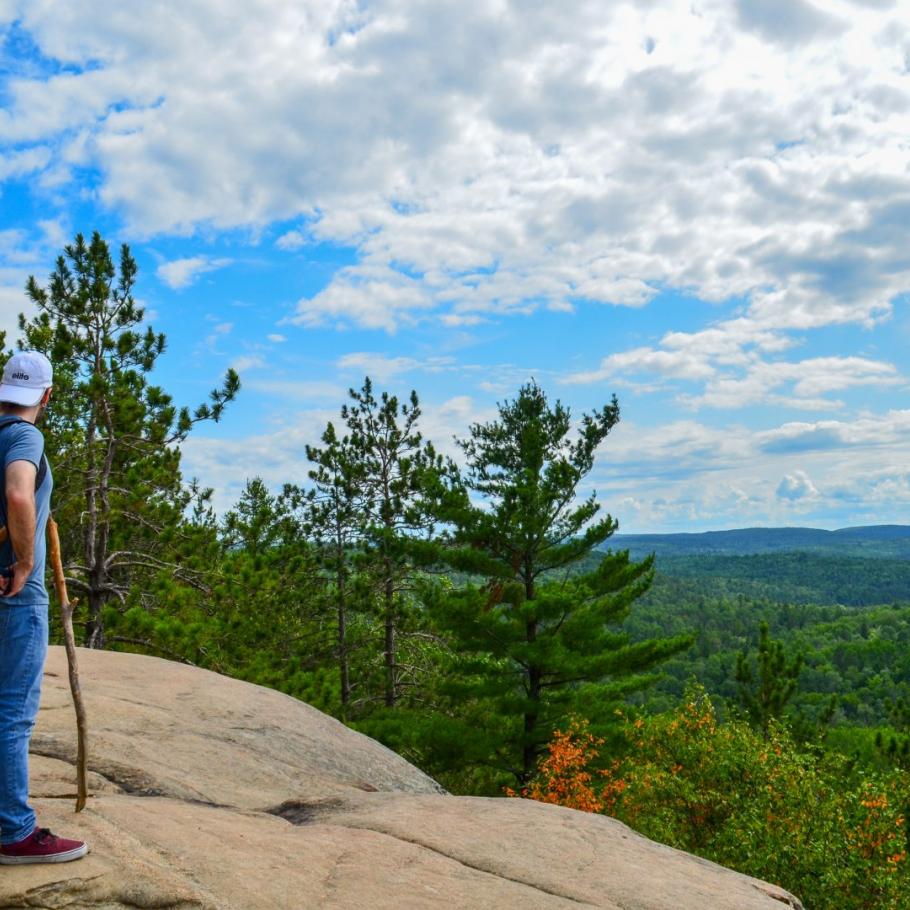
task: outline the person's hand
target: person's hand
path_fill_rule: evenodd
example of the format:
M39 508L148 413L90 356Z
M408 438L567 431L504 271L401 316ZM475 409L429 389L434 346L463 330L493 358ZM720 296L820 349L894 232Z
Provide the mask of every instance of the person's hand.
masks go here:
M12 597L19 593L23 588L31 572L31 567L18 562L11 566L11 575L2 579L4 586L3 590L0 596L5 597Z

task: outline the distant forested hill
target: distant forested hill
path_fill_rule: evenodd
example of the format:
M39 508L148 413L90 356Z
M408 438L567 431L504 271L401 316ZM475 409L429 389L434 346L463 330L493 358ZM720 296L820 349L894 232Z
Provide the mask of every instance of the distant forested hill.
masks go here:
M784 551L738 556L718 554L685 556L657 554L655 562L657 573L654 588L666 596L670 587L678 598L687 600L703 596L720 597L742 595L752 598L799 604L840 604L854 607L910 601L910 559L879 558L844 555L837 556L808 551Z
M759 620L768 621L772 635L783 641L790 652L802 651L807 658L793 706L811 718L823 710L831 695L839 696L836 724L877 726L888 723L888 704L910 697L910 526L878 526L827 531L800 528L750 529L687 535L618 535L610 540L613 549L629 549L637 559L655 552L656 579L650 591L633 606L626 627L636 641L658 634L696 633L694 647L663 665L664 677L647 698L652 708L668 708L681 694L687 679L696 678L717 696L733 698L736 692L734 674L737 653L756 645Z
M852 555L873 558L887 558L910 559L910 525L882 525L846 528L833 531L811 528L792 527L778 528L750 528L687 534L646 534L642 535L618 534L608 542L613 549L629 549L634 557L639 558L652 552L661 555L674 556L716 554L741 555L794 551L818 552L841 556Z

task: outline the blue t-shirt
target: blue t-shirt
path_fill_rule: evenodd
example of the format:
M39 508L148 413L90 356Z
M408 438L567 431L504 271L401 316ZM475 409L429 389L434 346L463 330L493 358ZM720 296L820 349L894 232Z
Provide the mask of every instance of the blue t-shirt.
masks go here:
M0 597L0 605L39 605L50 603L45 583L46 541L46 526L50 511L50 502L53 483L50 468L36 493L36 526L34 548L34 567L22 590L13 597ZM45 442L41 433L34 425L27 422L19 422L0 430L0 459L5 469L12 462L22 460L29 461L39 470ZM8 539L0 548L0 567L7 568L16 560L11 543ZM0 517L6 526L6 515L5 484L0 484ZM0 427L10 419L0 415Z

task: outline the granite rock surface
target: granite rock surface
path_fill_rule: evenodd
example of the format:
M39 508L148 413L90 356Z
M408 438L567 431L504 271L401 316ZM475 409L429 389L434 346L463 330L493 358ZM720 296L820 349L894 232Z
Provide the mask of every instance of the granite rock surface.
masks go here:
M80 650L79 659L90 724L90 799L85 812L73 815L75 727L62 648L50 649L39 718L33 741L32 790L41 825L91 842L90 856L70 864L5 867L0 878L0 908L275 910L286 908L540 908L597 907L612 910L779 910L802 907L797 899L783 890L643 838L614 819L523 800L466 798L446 795L435 782L389 750L310 707L277 692L153 657Z

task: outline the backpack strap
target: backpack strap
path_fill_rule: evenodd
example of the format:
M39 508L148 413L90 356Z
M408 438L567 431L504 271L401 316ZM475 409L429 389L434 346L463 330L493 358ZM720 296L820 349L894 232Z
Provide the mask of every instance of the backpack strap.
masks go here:
M35 493L40 488L46 477L48 470L48 462L43 451L37 472L35 483ZM9 420L0 418L0 432L15 424L24 423L29 423L18 416L10 416Z

